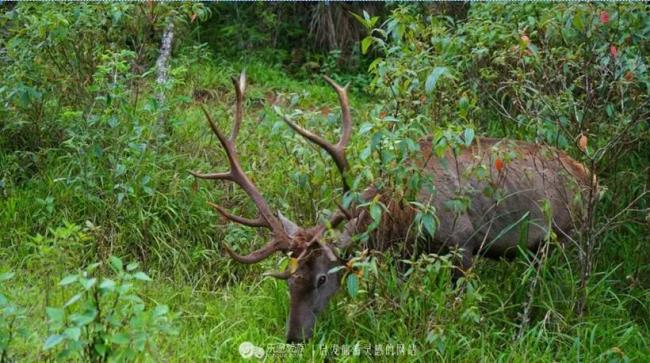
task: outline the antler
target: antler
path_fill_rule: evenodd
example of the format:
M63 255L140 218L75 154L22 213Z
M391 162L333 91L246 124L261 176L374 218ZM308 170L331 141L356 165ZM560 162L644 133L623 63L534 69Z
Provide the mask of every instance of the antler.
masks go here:
M216 204L208 202L216 211L226 218L234 222L253 227L263 227L272 231L273 238L261 248L245 256L237 255L227 244L223 244L228 254L237 261L248 264L258 262L279 250L286 250L290 248L291 241L285 232L280 221L276 218L268 204L252 181L248 177L241 167L236 148L236 139L243 117L243 98L246 85L246 77L243 71L238 79L232 78L236 93L236 101L235 120L230 137L226 138L213 121L206 109L202 108L210 127L224 149L230 165L230 171L217 173L206 174L194 172L189 172L197 178L216 180L226 180L238 184L254 202L258 210L258 215L254 220L232 214L222 207Z
M295 131L302 136L324 149L333 159L341 175L344 193L350 190L345 174L349 170L349 165L345 155L345 149L350 140L352 124L347 93L347 85L343 88L330 78L324 75L324 78L336 92L338 96L341 108L342 118L342 136L336 144L331 144L322 137L307 130L298 125L285 116L284 121Z

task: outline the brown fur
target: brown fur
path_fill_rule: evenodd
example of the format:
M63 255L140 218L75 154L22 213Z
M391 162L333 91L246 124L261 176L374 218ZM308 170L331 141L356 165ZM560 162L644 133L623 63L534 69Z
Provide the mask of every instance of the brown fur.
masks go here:
M438 253L454 249L459 251L453 282L472 267L474 257L478 255L497 258L514 256L520 246L535 251L555 232L559 236L569 233L581 218L587 194L592 184L591 174L587 168L563 152L552 147L504 139L477 138L473 144L455 152L449 151L440 159L432 155L431 138L420 143L422 157L412 161L418 173L433 179L435 193L426 188L417 192L415 199L418 203L434 208L438 223L433 236L421 233L414 223L417 210L397 193L388 189L380 190L373 186L364 191L362 198L365 202L380 201L386 208L376 229L370 233L365 246L358 246L354 236L367 230L373 221L366 207L352 207L350 218L337 242L341 250L370 249L380 251L398 248L401 255L408 258L422 252ZM309 244L299 267L289 278L291 305L287 328L287 340L291 342L307 340L312 334L316 316L339 287L342 272L328 272L346 261L332 261L318 244ZM294 237L298 245L310 241L319 229L301 229ZM448 203L460 197L466 198L469 202L466 209L452 210ZM323 286L318 283L324 276L329 276ZM521 228L528 221L527 228Z
M471 146L461 149L455 156L450 150L443 158L446 163L432 155L431 139L424 140L420 143L422 155L415 163L424 173L432 176L437 189L435 196L424 190L418 194L417 202L433 204L436 208L439 225L434 238L423 237L426 241L424 250L428 252L439 252L452 248L464 248L468 257L463 267L470 268L472 255L481 252L493 257L510 256L519 242L519 227L515 224L527 213L530 220L535 222L527 242L529 248L536 249L548 232L543 226L549 224L545 219L542 206L547 201L550 205L552 216L552 229L568 234L579 219L589 186L590 174L588 169L562 151L552 147L518 141L489 138L477 138ZM371 235L368 248L386 250L396 244L408 247L414 244L417 236L413 224L416 210L404 201L394 199L394 193L372 187L364 192L364 200L379 199L387 208L380 225ZM356 214L352 225L345 227L352 232L364 231L372 221L367 211L361 208ZM450 210L445 204L459 194L471 198L468 212L458 214ZM495 161L507 157L512 158L504 162L503 170L496 170ZM486 196L485 192L493 190L502 196ZM481 170L485 175L477 176Z

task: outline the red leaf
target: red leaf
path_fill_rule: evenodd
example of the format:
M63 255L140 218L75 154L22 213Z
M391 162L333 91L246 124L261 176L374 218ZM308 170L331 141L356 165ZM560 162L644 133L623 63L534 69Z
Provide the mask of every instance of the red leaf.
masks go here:
M617 49L615 45L611 45L610 48L610 52L611 56L615 58L617 57L617 53L618 53Z
M609 16L607 12L608 11L601 11L600 14L600 20L603 24L607 24L609 21Z
M581 135L579 139L579 146L582 151L585 152L587 149L588 140L587 136L583 135Z
M330 113L330 108L326 106L325 106L320 109L320 111L322 116L324 117L328 117Z
M496 159L495 162L495 167L499 173L500 172L503 170L504 166L504 162L500 159Z
M270 91L271 92L267 92L265 96L267 103L271 104L272 105L276 105L278 100L278 98L274 92Z

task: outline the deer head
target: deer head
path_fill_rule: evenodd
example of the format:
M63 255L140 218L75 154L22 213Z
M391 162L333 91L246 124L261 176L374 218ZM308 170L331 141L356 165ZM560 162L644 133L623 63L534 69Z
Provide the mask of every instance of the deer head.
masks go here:
M228 181L238 184L252 200L258 209L258 215L252 219L232 214L217 204L209 203L219 214L231 221L251 227L262 227L271 231L271 239L264 246L246 255L237 254L231 247L224 243L223 248L236 261L247 264L252 264L260 261L279 251L296 259L293 266L282 272L271 272L266 275L287 281L290 294L290 310L287 322L287 342L299 342L311 338L317 314L323 309L340 286L340 273L329 271L345 262L335 254L333 250L322 238L328 228L334 228L351 216L341 207L332 216L329 222L306 228L301 227L283 216L280 212L275 214L260 192L242 169L236 149L236 140L243 116L243 100L246 84L246 74L242 73L239 78L233 78L236 94L236 104L234 124L230 136L226 137L218 128L205 108L202 108L210 127L225 151L230 167L228 172L206 174L191 172L196 178ZM296 132L325 150L333 159L340 173L344 192L350 190L345 175L349 166L344 152L351 135L351 118L346 88L340 86L329 78L324 78L338 94L342 115L342 133L339 141L335 144L330 143L318 135L304 129L285 116L284 120Z

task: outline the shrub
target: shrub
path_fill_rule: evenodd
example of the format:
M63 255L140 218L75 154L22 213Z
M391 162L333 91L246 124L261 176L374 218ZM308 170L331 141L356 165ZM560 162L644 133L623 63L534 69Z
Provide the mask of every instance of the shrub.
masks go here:
M173 316L166 305L157 304L152 308L147 308L147 304L137 295L140 282L148 282L152 280L145 272L137 271L138 263L125 264L117 257L113 256L108 259L112 274L102 274L104 265L100 263L91 264L80 272L66 276L59 283L66 294L73 294L62 307L47 307L47 312L49 329L52 333L44 342L43 349L47 351L58 349L56 357L62 359L80 358L86 361L101 362L112 360L131 360L148 355L159 361L157 344L161 338L177 334L172 321Z

